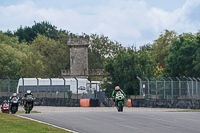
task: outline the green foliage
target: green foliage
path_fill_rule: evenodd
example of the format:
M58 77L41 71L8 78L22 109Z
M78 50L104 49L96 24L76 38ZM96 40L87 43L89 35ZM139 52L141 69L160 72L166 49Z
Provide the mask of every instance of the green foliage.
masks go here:
M6 35L1 32L0 33L0 75L3 77L7 76L5 75L16 77L20 76L19 75L18 71L19 72L22 66L22 60L24 55L23 51L26 47L25 44L19 44L18 39L17 37L10 37Z
M196 36L189 33L190 34L185 34L185 33L179 36L180 39L174 42L173 42L172 46L169 51L169 55L167 59L166 60L167 63L166 68L164 72L170 76L176 77L184 77L182 76L191 77L198 77L200 74L198 67L199 69L199 47L200 45L199 40L199 36Z
M66 32L61 30L59 31L58 32L57 27L48 22L42 21L44 22L38 23L35 22L35 25L31 26L33 27L29 27L25 26L23 29L22 25L19 29L18 28L16 32L14 32L14 35L19 37L19 41L22 42L26 42L31 43L37 36L37 34L45 35L47 37L52 39L56 39L57 36L59 32Z
M117 51L122 48L121 44L117 43L119 42L114 42L108 39L108 37L106 37L103 35L100 36L96 34L91 34L90 37L90 44L88 50L88 65L89 69L103 69L104 67L104 62L106 57L114 57L112 56L116 55Z
M13 35L12 31L8 30L7 31L3 33L6 35L12 37L14 37L14 33Z
M138 54L137 52L130 48L126 49L128 50L120 50L118 54L119 55L114 56L114 58L107 58L105 69L108 73L108 76L111 78L107 78L108 82L107 80L108 84L110 82L112 83L112 87L110 84L110 88L111 86L114 91L114 86L119 86L124 90L126 94L130 95L135 94L133 95L138 95L139 93L139 83L137 77L137 76L141 77L148 76L148 77L153 75L153 68L155 64L153 60L150 59L149 55L145 52L141 54Z
M38 34L37 38L35 38L27 51L27 56L24 58L23 63L24 65L21 71L21 73L23 76L30 77L38 76L39 77L49 77L47 76L54 77L60 77L61 73L61 70L64 70L68 64L66 63L69 63L69 50L68 46L65 46L67 45L60 42L62 41L56 41L52 39L46 37L46 36Z
M196 48L197 46L196 54L196 58L193 60L194 68L195 71L199 71L200 69L200 31L199 34L198 33L196 39L197 43Z
M72 93L73 92L69 90L67 93L69 99L71 99Z
M177 33L176 35L175 31L171 31L165 30L165 33L164 34L162 33L157 40L155 40L152 46L152 48L150 52L151 55L154 61L155 60L158 64L159 62L160 66L165 67L165 58L168 57L169 53L168 52L169 48L171 48L173 41L174 41L178 39Z

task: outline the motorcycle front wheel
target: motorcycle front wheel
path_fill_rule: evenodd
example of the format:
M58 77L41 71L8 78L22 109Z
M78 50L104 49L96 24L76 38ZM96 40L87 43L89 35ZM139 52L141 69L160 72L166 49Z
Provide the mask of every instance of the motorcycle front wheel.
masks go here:
M32 105L30 104L28 104L28 112L29 114L32 109Z

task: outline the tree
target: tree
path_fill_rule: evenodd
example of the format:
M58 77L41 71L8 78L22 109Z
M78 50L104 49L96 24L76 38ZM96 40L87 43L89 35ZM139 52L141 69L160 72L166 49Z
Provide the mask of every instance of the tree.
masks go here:
M197 44L196 57L193 62L194 66L195 66L194 69L195 71L199 71L200 69L200 32L198 33L197 34L197 39L196 37L197 41Z
M39 76L42 77L49 77L47 76L54 77L60 77L61 73L61 70L63 70L68 66L69 60L69 48L64 44L59 41L55 41L54 39L47 38L46 36L38 34L37 38L34 39L32 43L29 47L29 49L27 53L27 57L25 58L24 63L25 66L21 72L25 75L29 77Z
M7 31L3 33L6 35L12 37L14 37L14 33L13 35L12 31L8 30Z
M6 76L7 75L14 78L18 78L20 74L21 73L19 73L21 69L23 64L22 65L22 60L24 56L25 55L23 51L26 47L25 44L19 44L18 39L17 37L12 37L8 36L1 32L0 33L0 74L2 78Z
M143 52L147 52L147 53L151 51L152 51L152 44L145 44L147 45L140 46L138 52L140 54L145 53Z
M44 22L38 23L35 22L35 25L31 26L33 27L29 27L25 26L23 29L22 25L19 29L18 28L16 32L14 32L14 35L19 37L19 41L22 42L26 42L31 43L37 36L37 34L44 35L49 38L53 39L57 39L56 38L59 32L66 32L61 30L59 31L58 32L57 27L48 22L42 21Z
M158 63L159 63L160 66L165 67L166 61L165 63L165 58L168 57L169 53L168 52L172 45L173 41L177 40L178 38L178 37L175 31L171 31L165 30L165 33L160 35L158 39L154 41L153 46L152 44L152 48L150 52L150 53L153 59Z
M198 61L199 61L198 54L199 53L198 50L200 45L199 42L199 37L191 34L192 33L184 33L178 37L181 39L174 41L172 45L172 46L169 50L169 55L167 59L166 60L167 63L165 71L164 71L166 75L168 74L169 76L176 77L184 77L182 76L191 77L198 77L200 74L199 70L197 70L199 64Z
M106 62L105 67L106 72L108 72L107 79L107 83L113 83L109 85L105 84L105 86L109 86L112 88L106 88L107 92L110 92L114 87L118 85L124 90L126 94L130 95L135 94L133 95L138 95L139 93L139 83L137 77L137 76L142 77L149 76L153 75L153 69L155 65L155 63L154 62L146 52L141 54L137 54L139 53L130 48L126 49L128 50L119 50L119 53L115 56L112 58L107 58Z
M106 37L103 35L100 36L96 34L91 34L90 37L90 44L88 50L88 59L89 69L102 69L104 68L104 64L105 58L110 57L114 57L112 56L116 55L117 51L122 48L121 44L117 43L119 42L114 42L108 39L108 37Z

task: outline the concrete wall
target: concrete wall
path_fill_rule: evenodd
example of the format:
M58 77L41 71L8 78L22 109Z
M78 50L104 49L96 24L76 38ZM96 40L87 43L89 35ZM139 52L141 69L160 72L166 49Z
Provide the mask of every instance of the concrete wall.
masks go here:
M60 106L75 107L79 107L80 105L80 100L74 99L64 98L66 99L62 98L36 98L34 104L35 102L35 106Z
M200 99L179 99L169 100L149 99L131 99L132 101L132 106L135 107L145 107L162 108L174 108L191 109L200 109Z
M34 102L35 106L58 106L73 107L80 107L80 99L76 100L78 99L60 98L36 98ZM100 106L99 101L99 99L92 98L91 100L90 98L90 107L98 107ZM8 100L10 98L8 97L0 97L0 102L1 104L4 100ZM22 101L20 98L19 103L21 105L23 105Z
M147 99L131 99L132 101L132 106L135 107L144 107L161 108L174 108L191 109L200 109L200 99L179 99L171 100ZM77 101L77 99L61 98L36 98L35 103L36 106L60 106L75 107L79 107L80 105L80 100ZM4 100L8 100L9 98L10 97L2 96L0 98L0 103L4 102L2 101ZM93 106L97 106L96 103L97 103L97 99L92 100L94 101ZM114 103L111 102L113 101L108 102L113 104L111 106L114 106ZM125 107L126 105L126 100L125 102Z

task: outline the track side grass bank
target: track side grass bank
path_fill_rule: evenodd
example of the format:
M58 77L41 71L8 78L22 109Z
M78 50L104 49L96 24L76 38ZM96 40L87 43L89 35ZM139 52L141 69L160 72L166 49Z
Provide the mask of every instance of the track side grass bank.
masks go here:
M200 112L199 108L198 110L184 110L172 111L166 111L169 112Z
M70 132L48 125L37 122L22 118L16 116L11 114L0 113L0 133L70 133Z
M17 111L16 114L25 114L25 111ZM42 112L34 111L29 112L32 113L40 113Z

